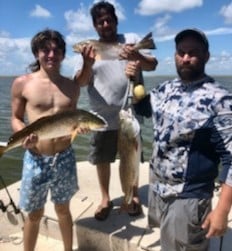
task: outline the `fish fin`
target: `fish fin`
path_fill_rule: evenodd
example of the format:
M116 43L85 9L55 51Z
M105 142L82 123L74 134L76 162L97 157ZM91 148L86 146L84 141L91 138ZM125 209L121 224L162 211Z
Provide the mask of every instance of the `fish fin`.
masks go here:
M2 157L2 156L6 150L8 148L6 146L0 145L0 157Z
M71 136L71 141L72 143L77 136L78 134L78 129L74 129L76 130L72 131Z

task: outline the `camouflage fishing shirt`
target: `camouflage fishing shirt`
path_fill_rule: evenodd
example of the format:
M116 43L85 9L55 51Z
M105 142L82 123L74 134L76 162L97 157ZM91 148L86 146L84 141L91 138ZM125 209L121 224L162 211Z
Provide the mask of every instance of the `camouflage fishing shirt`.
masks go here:
M141 115L152 116L154 133L153 152L150 164L151 173L150 180L150 184L154 192L158 193L163 198L171 197L190 198L207 198L211 197L213 192L215 179L218 175L219 168L220 172L219 180L232 186L232 94L223 88L211 78L207 76L203 79L193 83L184 84L178 79L161 84L158 88L153 89L147 97L140 103L136 105L136 111Z

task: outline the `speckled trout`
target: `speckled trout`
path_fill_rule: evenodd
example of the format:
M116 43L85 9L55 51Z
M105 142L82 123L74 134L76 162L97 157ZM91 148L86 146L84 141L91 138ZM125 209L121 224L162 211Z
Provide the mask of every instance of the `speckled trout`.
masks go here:
M131 109L130 108L127 110L122 109L119 114L119 118L120 124L118 142L118 148L120 159L119 169L120 173L120 178L122 189L124 196L123 202L120 210L126 209L131 202L133 197L133 188L138 180L139 170L139 166L141 158L141 145L140 126L138 121L135 117Z
M0 157L6 152L17 147L21 146L23 141L27 136L31 134L36 134L38 137L38 141L43 140L56 138L66 136L71 136L72 142L77 135L80 129L93 130L104 130L107 126L107 122L100 116L94 113L86 111L81 109L78 109L74 111L66 111L62 112L52 115L42 117L30 124L21 130L13 134L5 144L1 141L0 152Z
M102 60L102 59L106 60L110 60L119 59L119 56L123 46L125 46L125 44L119 43L111 43L101 42L97 40L87 40L79 42L73 45L73 51L79 53L81 52L83 47L89 45L93 46L94 49L96 54L96 60ZM156 47L152 37L152 33L150 32L139 42L133 45L135 50L146 49L155 49Z

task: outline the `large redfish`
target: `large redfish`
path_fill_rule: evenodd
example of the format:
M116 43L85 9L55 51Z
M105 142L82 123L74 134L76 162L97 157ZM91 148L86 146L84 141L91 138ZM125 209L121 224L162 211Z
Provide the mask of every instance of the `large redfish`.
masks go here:
M73 111L66 111L62 112L52 115L42 117L30 124L21 130L13 134L5 145L0 146L0 157L6 152L17 147L21 146L24 139L32 133L37 135L39 140L51 139L66 136L70 136L73 141L77 134L80 129L95 130L104 130L105 127L107 127L107 122L103 118L98 115L84 110L78 109Z
M130 107L128 110L121 110L119 114L120 128L119 126L118 148L120 159L120 163L119 167L121 186L124 193L124 197L121 209L127 209L129 204L132 202L133 194L133 187L137 185L138 180L139 170L139 166L141 158L141 145L140 126L138 121L135 117Z

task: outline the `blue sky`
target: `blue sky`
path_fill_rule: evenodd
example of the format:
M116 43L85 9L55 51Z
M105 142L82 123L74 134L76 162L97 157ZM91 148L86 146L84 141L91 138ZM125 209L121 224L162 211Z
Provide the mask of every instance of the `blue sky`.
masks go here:
M152 30L157 47L152 53L157 57L159 64L155 72L150 73L158 75L176 74L173 58L174 50L174 44L173 39L176 33L184 28L195 27L203 30L209 37L211 57L206 69L208 74L217 75L232 75L232 0L193 0L189 1L185 0L132 0L128 1L122 0L108 0L115 5L119 21L118 32L137 32L141 37ZM89 9L93 3L98 1L88 0L70 0L66 1L58 0L0 0L0 75L15 75L24 74L28 65L34 60L30 48L30 41L33 35L45 28L51 28L60 31L64 36L67 43L67 52L66 57L62 65L62 73L68 76L73 75L79 57L72 50L72 45L78 41L90 38L98 38L92 26L91 18L89 14Z

